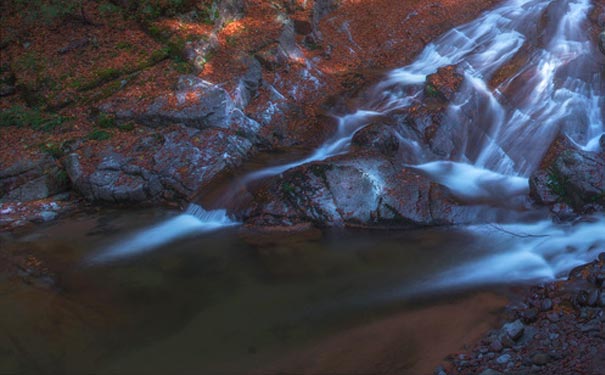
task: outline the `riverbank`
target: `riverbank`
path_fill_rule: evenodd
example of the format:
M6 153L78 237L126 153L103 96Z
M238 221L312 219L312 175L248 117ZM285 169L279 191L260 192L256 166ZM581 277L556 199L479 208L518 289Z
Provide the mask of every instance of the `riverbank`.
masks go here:
M85 2L82 9L67 8L52 14L64 3L54 0L43 6L35 2L21 10L19 5L3 3L0 65L2 69L0 105L2 116L0 155L0 231L59 217L79 205L82 196L94 204L135 206L182 203L238 166L260 150L278 151L293 147L307 149L317 146L333 131L333 121L325 117L327 108L337 103L344 103L387 70L409 63L429 41L454 26L470 20L497 1L467 0L462 4L447 0L431 2L366 2L344 1L337 8L330 1L294 2L235 1L237 10L218 7L216 16L207 12L208 1L182 15L177 9L159 7L153 15L130 13L110 2ZM177 93L174 89L182 74L192 74L209 83L213 91L231 107L223 108L239 114L212 120L225 123L209 126L182 107L179 115L165 110L156 114L136 112L162 99L168 105ZM173 156L185 153L201 155L205 162L188 157L186 163ZM107 184L97 176L104 174L113 182ZM195 131L170 124L184 123ZM102 163L108 156L116 166ZM225 153L231 156L227 162L221 159ZM255 56L251 61L241 56Z
M605 284L605 253L601 253L597 259L588 264L577 267L571 271L567 279L542 285L528 289L523 299L508 307L502 315L503 324L500 329L494 329L473 345L471 350L452 354L450 363L434 373L441 375L446 374L475 374L488 375L511 374L567 374L600 375L605 367Z

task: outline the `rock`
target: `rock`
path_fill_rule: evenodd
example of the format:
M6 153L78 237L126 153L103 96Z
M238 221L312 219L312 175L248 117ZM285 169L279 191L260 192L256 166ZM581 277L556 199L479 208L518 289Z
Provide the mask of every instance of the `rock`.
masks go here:
M396 133L391 126L381 123L377 123L375 124L371 124L356 132L352 140L353 145L360 149L376 151L387 157L394 156L397 152L399 148L399 141Z
M602 31L599 35L599 48L601 52L601 53L605 54L605 31Z
M427 177L412 169L395 167L391 162L377 158L358 158L347 156L338 160L313 163L294 168L267 181L263 188L254 193L255 206L243 215L247 223L254 225L290 225L302 222L311 222L319 226L401 226L408 227L449 224L463 220L469 214L452 199L447 189L430 181Z
M512 358L510 354L504 354L496 358L496 363L503 365L508 363L511 359Z
M311 20L314 35L316 40L322 40L321 34L319 30L319 24L322 18L337 8L341 0L315 0L314 2L312 14L312 22Z
M238 108L243 109L247 106L250 101L256 94L260 86L262 79L262 68L258 60L253 57L247 56L242 59L242 63L246 68L246 72L240 79L234 95L235 97L235 104Z
M244 0L213 0L213 6L218 14L218 18L215 24L218 28L222 27L226 24L244 17L246 9L246 4Z
M489 348L492 352L494 352L498 353L498 352L502 351L503 347L502 344L499 339L495 339L491 341Z
M310 22L303 20L294 19L293 22L295 32L300 35L305 35L305 36L310 34L313 32L313 28Z
M488 368L480 373L479 375L502 375L502 373L498 371L494 370L490 368Z
M537 320L538 314L538 310L534 308L529 308L531 309L524 310L521 314L522 318L525 323L531 323Z
M531 355L531 360L533 364L540 366L542 366L546 364L550 361L550 357L547 353L541 352L537 352Z
M40 211L40 216L42 220L42 221L47 222L55 219L58 215L58 213L53 211L42 211L41 213Z
M148 126L155 127L172 123L178 123L200 129L211 128L226 128L230 126L231 115L234 108L234 104L229 95L225 90L195 76L181 76L178 81L176 93L158 98L140 114L131 117L129 113L115 113L118 119L134 120Z
M69 182L64 170L60 168L52 157L48 154L44 154L33 160L17 160L10 166L0 169L0 202L11 202L18 201L22 202L43 199L65 191L69 188Z
M144 137L130 151L119 153L114 151L109 147L103 151L99 158L84 158L80 153L73 153L67 156L64 161L67 172L74 188L88 200L112 203L139 203L165 200L186 199L197 192L200 188L214 179L218 175L238 166L253 150L252 142L242 136L228 133L215 129L200 130L183 127L161 133L154 137ZM101 159L97 162L91 161Z
M183 53L184 58L189 61L198 72L202 72L207 61L207 57L218 48L220 44L217 35L213 32L209 37L192 41L187 41L184 46Z
M273 43L256 52L255 56L266 70L273 71L286 67L291 62L302 62L304 59L304 55L296 42L296 35L293 21L287 20L283 24L283 29L278 39Z
M589 207L593 210L605 206L605 151L591 152L581 150L572 145L564 135L560 135L551 145L538 170L530 176L530 195L537 203L552 206L557 202L563 202L567 204L577 213L581 213ZM568 212L562 210L563 216L568 216Z
M523 334L525 328L523 324L520 320L516 320L516 321L509 323L503 325L502 329L509 337L515 341L519 340Z
M430 97L438 97L449 102L452 100L455 94L460 88L464 79L463 75L457 72L457 67L453 65L438 68L436 73L428 75L426 79L425 94Z

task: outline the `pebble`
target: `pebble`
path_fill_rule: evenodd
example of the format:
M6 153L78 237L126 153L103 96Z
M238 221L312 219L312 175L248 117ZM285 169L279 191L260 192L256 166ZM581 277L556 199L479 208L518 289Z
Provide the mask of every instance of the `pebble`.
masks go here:
M552 300L547 298L548 299L543 300L540 307L543 312L551 310L553 306L553 304Z
M494 370L490 368L489 368L478 374L481 375L502 375L502 373L498 371Z
M511 355L509 354L504 354L502 355L496 359L496 362L499 364L505 364L511 360Z
M507 333L509 337L516 341L517 340L522 336L524 331L524 327L523 323L519 320L510 323L508 323L503 326L503 330Z
M531 357L532 363L536 364L534 365L542 366L546 364L550 361L550 356L547 354L543 352L535 352Z

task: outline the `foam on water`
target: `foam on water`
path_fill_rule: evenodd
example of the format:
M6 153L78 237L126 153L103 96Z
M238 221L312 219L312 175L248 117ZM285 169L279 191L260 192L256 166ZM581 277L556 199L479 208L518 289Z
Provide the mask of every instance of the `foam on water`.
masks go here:
M566 276L569 270L594 259L605 247L605 216L597 216L588 222L560 224L547 220L526 224L511 224L472 226L468 228L473 234L489 240L485 245L485 254L477 259L450 270L445 271L426 284L423 289L462 287L470 285L482 285L515 281L552 280Z

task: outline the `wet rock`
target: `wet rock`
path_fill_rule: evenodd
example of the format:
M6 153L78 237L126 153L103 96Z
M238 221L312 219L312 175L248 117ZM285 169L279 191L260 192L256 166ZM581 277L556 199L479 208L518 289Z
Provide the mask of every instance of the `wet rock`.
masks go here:
M399 226L410 227L432 225L444 225L463 220L465 208L461 207L453 200L445 187L434 183L418 172L407 168L397 168L387 160L370 158L349 160L345 157L339 160L313 163L292 169L269 180L263 188L254 193L255 199L255 207L244 214L244 219L251 225L283 225L304 222L312 222L318 226Z
M499 339L495 338L497 339L492 340L490 344L489 349L493 352L497 353L503 350L503 346Z
M69 187L69 181L63 169L58 166L56 162L50 155L44 154L33 160L17 160L11 165L0 169L0 202L21 201L19 202L38 200L66 191Z
M381 123L374 124L371 124L356 132L352 140L353 145L360 149L367 150L374 150L386 156L394 156L397 152L399 148L399 141L396 133L391 126Z
M601 150L597 152L589 152L578 149L562 134L553 142L541 164L540 169L533 173L530 179L530 196L538 203L552 206L557 202L563 202L567 204L577 213L582 213L589 204L593 208L605 205L605 152ZM563 210L563 216L568 214Z
M460 88L465 77L457 71L457 67L453 65L438 68L436 73L428 75L426 79L425 94L430 97L438 97L449 102L452 100L455 94Z

